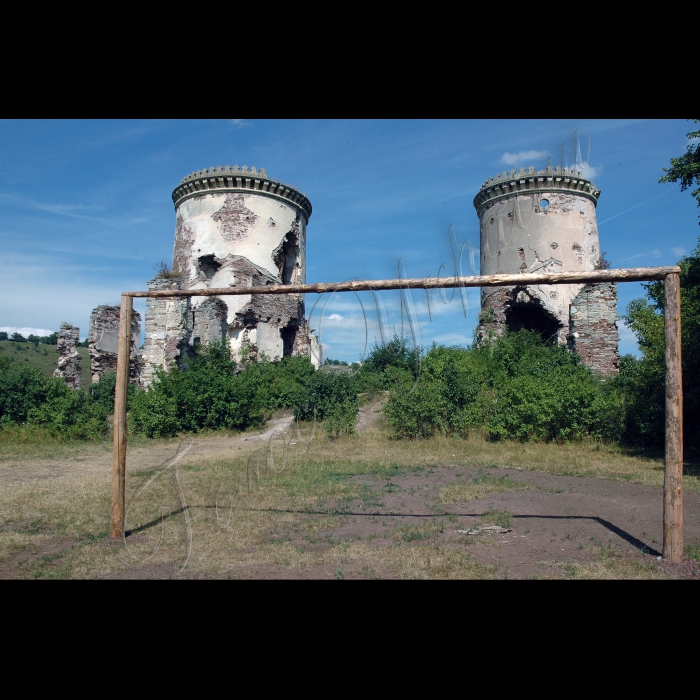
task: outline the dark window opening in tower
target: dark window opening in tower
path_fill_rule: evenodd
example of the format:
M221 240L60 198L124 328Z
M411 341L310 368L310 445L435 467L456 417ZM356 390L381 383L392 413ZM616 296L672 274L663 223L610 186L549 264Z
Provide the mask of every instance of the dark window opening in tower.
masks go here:
M557 336L560 326L558 320L539 305L534 303L510 306L506 310L506 326L508 331L515 332L524 329L537 332L546 343L556 344L557 340Z
M277 268L280 278L284 284L289 284L296 281L295 276L300 253L298 242L298 236L293 229L287 233L278 247L273 253L273 260Z
M281 335L283 343L283 356L288 357L292 355L297 331L297 326L289 324L291 325L281 329Z
M211 280L216 273L221 268L221 264L217 261L214 255L207 255L199 257L198 264L199 268L204 274L207 279Z

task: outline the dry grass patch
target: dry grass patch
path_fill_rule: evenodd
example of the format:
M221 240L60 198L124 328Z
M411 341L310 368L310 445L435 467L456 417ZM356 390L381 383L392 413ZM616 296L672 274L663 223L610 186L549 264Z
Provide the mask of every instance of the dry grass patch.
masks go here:
M131 440L127 474L127 543L109 544L107 537L110 511L111 475L109 470L5 483L0 491L0 566L4 577L32 578L175 577L277 576L282 570L298 576L349 578L499 578L498 567L480 563L469 554L464 540L444 536L445 518L418 525L400 525L386 535L394 544L374 547L371 535L361 540L340 540L337 534L349 512L372 513L402 487L391 481L377 489L375 479L387 480L418 470L429 476L432 467L455 468L500 466L634 481L662 485L663 463L605 445L547 445L492 443L477 438L462 440L441 436L422 441L392 440L383 429L330 441L321 430L312 438L302 430L304 438L289 436L286 457L281 440L262 442L196 438L209 449L153 469L138 468L154 455L175 453L176 443ZM550 573L569 578L662 578L669 577L645 560L597 550L592 563L557 563ZM511 477L485 474L470 481L447 483L438 490L437 502L446 505L532 487ZM78 460L103 446L61 444ZM489 511L489 524L503 524L510 514ZM686 487L697 488L697 477L686 477Z

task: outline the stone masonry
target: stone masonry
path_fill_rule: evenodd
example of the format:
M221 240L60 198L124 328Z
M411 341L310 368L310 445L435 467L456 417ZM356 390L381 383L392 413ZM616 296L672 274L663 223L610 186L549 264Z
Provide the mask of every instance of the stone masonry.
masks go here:
M143 364L140 379L141 386L145 388L151 384L158 369L166 369L175 362L188 356L192 329L190 307L190 299L186 297L161 298L147 298L147 308L145 320L145 338L142 359ZM179 279L156 278L147 282L148 290L173 290L181 288Z
M619 354L618 350L619 336L617 326L618 315L617 310L617 289L614 283L599 283L585 286L572 303L570 309L570 332L568 343L571 350L578 352L584 363L601 376L609 376L619 372Z
M57 348L59 353L58 366L54 372L54 376L62 378L71 389L78 390L81 388L81 357L77 350L76 346L79 341L79 328L62 321L57 340Z
M120 315L120 306L100 305L91 312L88 341L91 364L91 380L94 384L103 376L106 371L116 371L118 351L118 338ZM141 367L141 363L138 351L140 337L141 319L140 314L133 309L132 318L130 360L129 378L131 383L138 383Z
M197 306L196 314L194 310L189 311L193 317L192 324L193 329L192 334L193 345L199 343L206 345L214 342L220 343L228 340L227 307L223 301L215 297L207 297Z

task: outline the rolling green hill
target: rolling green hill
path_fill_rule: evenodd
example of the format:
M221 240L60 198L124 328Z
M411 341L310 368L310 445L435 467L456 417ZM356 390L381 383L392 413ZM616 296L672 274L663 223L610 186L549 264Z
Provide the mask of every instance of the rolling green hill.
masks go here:
M0 341L0 356L13 358L20 362L24 362L32 367L36 367L48 376L52 376L54 371L57 367L58 357L58 351L56 346L40 344L35 347L33 343L17 343L9 341ZM86 390L91 381L90 361L88 348L81 347L77 348L81 356L81 385Z

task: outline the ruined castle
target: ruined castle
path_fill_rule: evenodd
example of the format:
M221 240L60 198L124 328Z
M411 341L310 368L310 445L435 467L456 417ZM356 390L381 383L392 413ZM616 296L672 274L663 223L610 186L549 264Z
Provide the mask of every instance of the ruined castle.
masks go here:
M268 177L264 169L227 166L198 171L184 178L171 194L176 214L172 268L147 283L150 290L221 288L306 283L306 227L313 208L307 197L296 189ZM481 274L596 270L602 263L595 210L600 191L577 170L559 167L536 171L532 166L494 176L484 183L473 201L480 221ZM234 359L266 357L274 361L286 356L307 355L317 368L322 361L318 341L306 324L303 294L147 298L144 348L139 353L140 316L135 311L132 318L130 380L147 388L158 369L191 356L196 343L228 342ZM603 377L618 372L617 285L603 284L534 285L482 288L478 336L480 342L509 330L533 329L548 339L578 352L586 364ZM119 307L99 306L91 313L89 337L92 382L116 366ZM79 388L79 357L75 349L79 329L63 324L60 336L61 358L57 372L74 388Z
M172 194L176 217L172 272L147 282L149 289L190 289L262 286L276 284L304 284L306 276L306 228L312 209L309 199L296 189L268 177L264 169L225 166L196 172L184 178ZM145 387L152 381L157 368L188 354L196 343L229 342L234 359L266 357L274 362L286 356L305 355L318 365L320 357L317 341L307 326L303 294L275 296L256 295L201 297L148 298L145 322L145 336L140 383Z
M549 167L544 170L522 168L494 176L485 182L473 201L480 223L480 275L597 270L602 266L595 207L601 192L575 169ZM508 330L530 329L538 331L544 338L568 347L581 355L583 361L602 377L618 372L617 288L613 283L546 285L503 287L482 287L481 310L478 334L480 341Z

